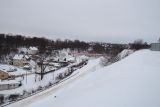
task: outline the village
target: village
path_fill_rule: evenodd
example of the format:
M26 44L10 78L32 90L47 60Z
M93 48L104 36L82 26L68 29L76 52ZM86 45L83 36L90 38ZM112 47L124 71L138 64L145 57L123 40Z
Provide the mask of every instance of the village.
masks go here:
M0 64L0 93L2 93L6 95L15 94L27 94L24 92L35 92L42 89L42 87L46 87L54 84L57 83L67 77L71 75L75 70L79 69L85 65L86 65L89 59L89 57L85 55L79 54L75 52L71 52L70 50L54 50L48 55L40 55L37 47L31 47L27 48L24 47L18 49L18 53L15 54L8 62L8 64Z

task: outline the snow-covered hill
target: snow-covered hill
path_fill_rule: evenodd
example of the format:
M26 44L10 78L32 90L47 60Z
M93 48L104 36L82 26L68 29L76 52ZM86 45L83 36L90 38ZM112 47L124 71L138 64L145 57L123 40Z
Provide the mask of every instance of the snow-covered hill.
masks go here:
M128 56L134 52L134 50L129 49L125 49L117 55L118 60L120 60Z
M90 72L67 84L63 84L62 83L63 87L58 86L38 95L35 96L16 103L12 105L9 105L9 107L46 107L102 107L160 107L160 52L156 52L148 50L142 50L134 53L122 60L104 68Z

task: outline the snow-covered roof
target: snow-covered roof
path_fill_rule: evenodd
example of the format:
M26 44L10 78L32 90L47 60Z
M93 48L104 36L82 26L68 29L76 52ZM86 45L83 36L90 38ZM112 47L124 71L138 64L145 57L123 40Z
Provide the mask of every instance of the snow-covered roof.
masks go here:
M19 60L23 59L24 55L22 54L17 54L12 58L14 59L18 59Z
M24 58L29 59L29 56L27 55L24 56L26 57Z
M54 70L58 69L55 67L49 66L45 68L45 72L53 70Z
M30 50L38 50L38 48L36 47L29 47Z
M75 57L73 57L70 55L66 57L66 60L69 61L75 61Z
M86 60L90 58L84 55L83 55L79 57L81 58L80 59Z
M62 66L58 63L54 63L54 66L58 66L56 67Z
M30 68L30 66L29 65L25 65L24 68Z
M19 48L19 51L22 51L26 53L28 51L27 48Z
M24 70L11 65L4 64L0 64L0 70L1 70L9 74L10 75L19 75L26 74L26 71ZM13 70L12 72L8 72L12 70L11 69L15 69L17 70Z
M4 81L0 81L0 85L9 84L16 84L19 83L17 84L21 83L15 80L2 80Z

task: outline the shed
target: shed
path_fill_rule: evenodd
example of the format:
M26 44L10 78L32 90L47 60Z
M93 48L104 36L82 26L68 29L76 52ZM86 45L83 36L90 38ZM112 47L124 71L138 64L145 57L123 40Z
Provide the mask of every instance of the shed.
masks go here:
M9 78L9 74L5 71L0 70L0 78L1 80L8 79Z
M10 80L8 81L4 80L6 81L1 81L0 84L0 91L5 90L13 89L17 88L21 86L21 83L16 81L17 80Z
M160 43L152 43L151 46L150 50L151 49L153 51L160 51Z
M28 52L29 54L34 55L38 53L38 48L36 47L29 47Z

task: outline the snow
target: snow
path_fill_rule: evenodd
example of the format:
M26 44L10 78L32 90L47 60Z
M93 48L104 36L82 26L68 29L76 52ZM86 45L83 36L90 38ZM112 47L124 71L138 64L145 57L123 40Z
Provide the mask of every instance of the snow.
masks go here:
M83 60L88 60L90 58L84 55L82 55L79 57Z
M3 64L0 64L0 70L4 71L10 74L11 75L19 75L26 74L26 71L22 69L15 66ZM8 71L13 71L11 72ZM14 72L14 70L15 70L15 71Z
M135 51L130 49L129 49L125 49L117 55L118 59L120 60L133 53Z
M4 81L0 81L1 86L3 84L12 84L19 83L19 82L15 80L11 80L7 81L8 80L2 80Z
M75 57L74 57L70 55L69 55L65 57L67 61L75 61Z
M100 59L93 59L95 60L90 60L87 65L80 69L75 71L70 77L66 78L66 81L63 82L57 85L56 86L45 91L35 95L33 99L32 99L33 96L32 97L25 99L30 102L34 100L36 100L42 97L38 96L41 95L45 93L48 95L52 94L50 93L51 94L47 93L45 92L47 92L54 89L54 91L62 87L64 87L65 83L66 85L70 83L68 82L74 82L75 80L76 79L77 79L84 76L87 72L90 72L95 70L100 66L99 63ZM59 70L56 72L55 72L54 76L55 76L59 73L65 72L63 71L67 69L67 67L65 68L63 68ZM16 107L19 106L21 107L23 105L29 105L26 103L27 104L23 104L23 100L22 103L21 102L18 103L21 103L21 104L16 105ZM15 91L12 91L12 93L16 93L20 91L17 90L13 90ZM38 86L37 85L37 82L35 85L34 83L34 87ZM29 84L28 87L33 85L33 84ZM39 81L43 83L41 84L45 84L45 82ZM26 99L30 99L31 98L32 100L31 101ZM73 78L69 79L68 78L72 77L73 75ZM46 78L51 78L47 76L46 76ZM8 91L5 91L5 93L8 93ZM11 106L10 104L9 107ZM51 74L50 76L52 76ZM45 78L44 80L46 80ZM79 76L80 75L82 76ZM70 81L67 81L68 80Z
M26 65L22 68L30 68L30 66Z
M33 50L38 51L38 48L36 47L29 47L30 50Z
M21 52L27 53L28 49L26 48L20 48L18 49L20 53Z
M17 54L12 58L15 59L20 60L25 56L22 54Z
M27 55L24 56L26 57L24 58L29 59L29 56Z
M36 66L36 65L35 61L31 60L30 59L29 63L32 67L32 68Z
M160 67L160 52L156 52L148 50L141 50L136 52L135 52L129 56L109 66L102 68L101 69L98 63L97 64L98 60L89 61L89 65L77 71L78 74L58 85L43 92L31 97L18 102L8 106L11 107L44 107L42 106L51 107L89 107L87 106L94 107L160 107Z

